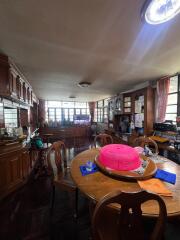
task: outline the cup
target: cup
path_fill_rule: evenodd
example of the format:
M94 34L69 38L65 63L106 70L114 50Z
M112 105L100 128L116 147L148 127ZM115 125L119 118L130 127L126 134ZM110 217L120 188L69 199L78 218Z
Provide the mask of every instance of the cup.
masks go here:
M92 171L93 167L93 162L92 161L88 161L86 164L86 170L88 171Z

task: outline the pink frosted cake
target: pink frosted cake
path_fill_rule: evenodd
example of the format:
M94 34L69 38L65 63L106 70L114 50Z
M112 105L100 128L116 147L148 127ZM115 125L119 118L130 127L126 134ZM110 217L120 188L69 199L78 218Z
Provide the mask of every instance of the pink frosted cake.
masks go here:
M125 171L133 170L139 167L140 167L141 163L138 152L133 148L129 146L121 144L110 144L101 148L99 156L99 162L104 166L114 170Z

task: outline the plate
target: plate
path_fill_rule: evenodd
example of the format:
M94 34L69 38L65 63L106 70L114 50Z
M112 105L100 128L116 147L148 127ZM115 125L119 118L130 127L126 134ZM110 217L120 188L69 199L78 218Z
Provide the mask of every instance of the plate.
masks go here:
M99 155L96 155L95 160L95 162L100 169L100 170L106 174L116 178L140 180L144 180L152 177L155 173L157 169L156 164L149 158L143 155L140 155L141 159L147 161L147 164L145 169L143 173L138 173L134 171L136 170L130 171L120 171L111 169L107 167L106 167L100 163L99 159Z

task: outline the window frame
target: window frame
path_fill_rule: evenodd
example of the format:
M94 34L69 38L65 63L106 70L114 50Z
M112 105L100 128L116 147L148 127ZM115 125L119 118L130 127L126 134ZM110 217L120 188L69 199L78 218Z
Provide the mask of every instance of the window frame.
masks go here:
M59 103L58 107L48 107L48 101L46 101L46 118L47 122L50 122L50 116L54 116L53 117L52 121L54 122L58 122L63 123L65 121L73 123L74 121L74 117L76 114L77 109L79 112L78 116L79 115L87 115L89 116L89 120L90 122L90 117L89 106L87 102L83 102L84 106L86 106L86 109L85 107L81 107L77 108L75 106L77 105L76 102L73 102L73 106L75 107L63 107L63 101L59 101ZM58 116L61 116L61 120L57 119L57 109L59 109L61 110L61 114L59 115L58 113ZM54 114L50 114L50 112L53 108L54 111ZM67 117L65 120L65 111L67 111ZM73 114L72 114L69 112L73 110ZM79 103L78 101L77 103ZM73 115L73 119L72 117ZM60 106L62 107L59 107Z
M177 91L173 92L171 92L167 95L169 96L172 95L177 94L177 104L175 103L167 104L166 106L166 110L165 117L166 115L166 114L170 114L168 115L174 114L172 115L176 114L176 117L180 115L180 75L175 75L171 77L170 78L170 79L177 76ZM177 106L176 111L177 112L170 112L172 113L167 112L167 107L169 106ZM171 119L167 119L166 116L165 119L166 121ZM176 124L176 121L173 121L174 124Z

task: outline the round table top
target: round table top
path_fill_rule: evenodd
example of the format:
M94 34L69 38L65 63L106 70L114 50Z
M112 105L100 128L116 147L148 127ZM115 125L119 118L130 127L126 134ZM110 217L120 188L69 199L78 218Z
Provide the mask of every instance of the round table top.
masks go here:
M79 154L72 160L71 167L71 174L74 181L77 186L80 190L82 192L89 198L94 201L99 201L102 197L111 192L116 190L120 190L126 192L134 192L142 190L136 180L134 182L122 179L114 179L100 171L95 173L86 175L87 176L82 176L79 166L86 164L87 160L94 160L96 155L99 153L99 149L93 148L94 149L87 150ZM168 189L173 193L173 197L162 197L166 205L168 217L180 216L180 165L179 165L169 160L162 163L158 163L157 166L159 168L176 174L176 183L175 185L165 182L164 182ZM153 201L148 201L142 205L142 209L143 215L151 217L156 217L159 213L158 204Z

